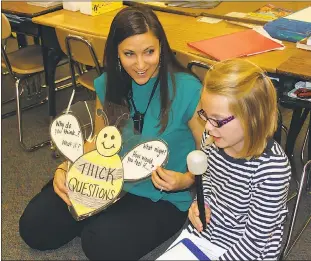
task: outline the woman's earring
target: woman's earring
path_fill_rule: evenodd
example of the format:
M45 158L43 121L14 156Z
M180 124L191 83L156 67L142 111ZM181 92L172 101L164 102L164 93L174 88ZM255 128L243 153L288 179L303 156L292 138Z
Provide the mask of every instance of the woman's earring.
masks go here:
M120 59L118 57L118 66L120 73L122 69Z

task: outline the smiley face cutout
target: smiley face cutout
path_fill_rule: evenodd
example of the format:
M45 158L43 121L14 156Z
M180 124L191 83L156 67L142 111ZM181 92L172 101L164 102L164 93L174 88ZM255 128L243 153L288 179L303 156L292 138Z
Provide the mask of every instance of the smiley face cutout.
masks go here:
M116 127L112 126L108 126L104 128L99 132L99 133L96 140L96 146L98 153L102 155L103 156L108 157L112 156L116 154L120 151L122 143L122 140L121 135L119 131Z

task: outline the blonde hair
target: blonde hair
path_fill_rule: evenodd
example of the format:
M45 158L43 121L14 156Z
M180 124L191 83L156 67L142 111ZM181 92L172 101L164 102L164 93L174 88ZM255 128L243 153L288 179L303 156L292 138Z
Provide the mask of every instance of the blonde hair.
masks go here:
M235 117L240 120L244 133L244 146L237 156L240 158L249 158L261 156L267 144L267 140L273 136L277 128L277 119L278 115L277 102L277 96L276 91L269 77L265 75L264 71L254 64L248 61L239 59L233 59L222 62L216 63L206 74L204 82L204 90L210 93L224 96L228 98L230 110Z

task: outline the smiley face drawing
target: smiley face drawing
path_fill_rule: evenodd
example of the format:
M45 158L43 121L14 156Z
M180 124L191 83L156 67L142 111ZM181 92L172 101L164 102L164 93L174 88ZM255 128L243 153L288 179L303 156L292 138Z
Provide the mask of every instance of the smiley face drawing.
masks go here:
M121 149L122 144L122 140L121 135L119 131L116 127L112 126L108 126L106 127L100 131L96 140L96 148L99 154L100 154L105 157L110 157L117 154Z
M72 205L70 210L76 220L80 220L99 212L107 207L115 201L122 190L124 177L123 165L118 153L121 149L122 143L122 139L121 134L115 126L107 126L102 129L97 136L96 141L96 149L83 155L74 162L67 174L66 181L66 185L68 189L68 195Z

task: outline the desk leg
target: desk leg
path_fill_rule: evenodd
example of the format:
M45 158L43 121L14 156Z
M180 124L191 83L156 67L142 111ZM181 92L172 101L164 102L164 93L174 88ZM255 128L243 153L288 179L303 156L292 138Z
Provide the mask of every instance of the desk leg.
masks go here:
M55 90L56 86L55 81L55 76L57 65L61 59L61 54L54 50L49 48L43 47L43 56L45 71L45 77L46 83L48 87L48 106L49 114L51 121L56 115L56 107Z
M22 48L27 46L28 45L26 37L24 34L16 33L16 37L18 45L18 48Z
M48 106L49 114L51 121L56 115L56 107L55 90L56 86L55 81L55 74L57 65L61 59L63 54L61 51L54 28L43 26L39 26L39 30L41 38L43 57L44 66L45 72L45 78L46 84L48 88Z

